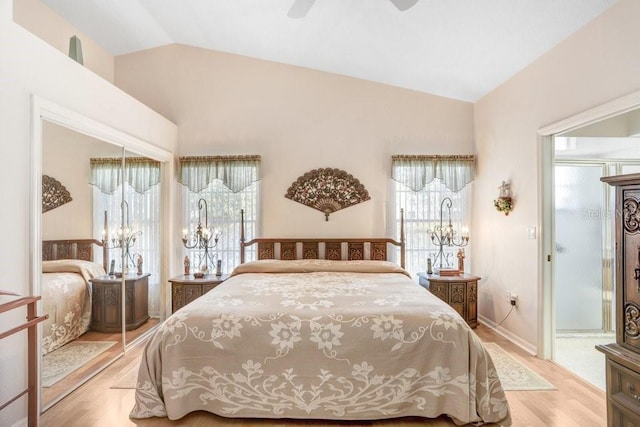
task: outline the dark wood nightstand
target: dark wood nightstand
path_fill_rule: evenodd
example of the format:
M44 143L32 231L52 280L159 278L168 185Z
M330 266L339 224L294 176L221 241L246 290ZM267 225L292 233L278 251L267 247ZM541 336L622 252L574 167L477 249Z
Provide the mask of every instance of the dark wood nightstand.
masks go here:
M92 284L92 318L91 329L101 332L118 332L122 330L121 321L122 317L121 290L121 279L113 276L104 275L90 280ZM148 281L149 273L140 275L133 273L125 275L125 314L126 330L135 330L149 319L148 308Z
M219 276L212 274L208 274L201 278L196 278L192 275L180 275L168 280L171 284L172 306L172 313L206 293L227 279L230 275L226 274Z
M441 276L434 274L418 273L419 280L419 284L423 286L433 294L451 306L463 317L470 327L474 328L478 326L477 315L477 284L481 277L468 274L463 274L456 276Z

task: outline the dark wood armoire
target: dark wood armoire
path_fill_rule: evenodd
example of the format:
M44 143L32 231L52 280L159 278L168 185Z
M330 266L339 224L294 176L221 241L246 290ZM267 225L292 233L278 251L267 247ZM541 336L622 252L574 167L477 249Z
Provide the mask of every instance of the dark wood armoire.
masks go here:
M597 349L606 355L607 418L609 426L640 427L640 173L600 178L615 188L615 210L610 214L615 216L615 228L616 250L615 254L616 282L615 308L616 314L616 342L606 345L596 346Z

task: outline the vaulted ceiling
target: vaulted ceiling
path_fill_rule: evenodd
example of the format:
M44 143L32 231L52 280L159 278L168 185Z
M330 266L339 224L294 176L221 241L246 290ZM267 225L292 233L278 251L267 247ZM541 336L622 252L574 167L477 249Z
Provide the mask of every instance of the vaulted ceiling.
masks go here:
M340 74L471 102L478 100L610 7L619 0L150 0L42 0L50 7L114 55L121 55L172 43L179 43Z

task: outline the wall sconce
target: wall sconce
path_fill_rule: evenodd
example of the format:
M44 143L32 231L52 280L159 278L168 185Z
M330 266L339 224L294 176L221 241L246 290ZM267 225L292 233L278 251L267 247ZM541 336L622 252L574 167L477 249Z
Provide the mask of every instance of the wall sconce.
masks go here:
M447 197L442 200L440 210L440 224L433 229L429 230L431 241L438 246L438 253L433 261L438 265L440 270L442 270L449 267L449 262L445 259L445 255L443 250L445 246L450 247L463 247L467 245L469 241L469 236L468 231L463 230L461 235L458 235L457 231L454 229L451 220L451 214L452 200ZM444 210L446 206L448 214L448 224L443 224Z
M113 237L109 238L107 228L107 211L104 212L104 227L102 233L102 240L104 248L109 250L114 249L120 249L124 251L124 261L123 272L127 272L129 267L136 267L137 263L130 251L135 244L138 235L142 235L142 231L138 231L133 227L130 226L129 217L129 209L127 201L123 201L121 205L123 209L123 215L125 215L125 227L121 226L117 231L112 231Z
M201 198L198 202L198 222L195 231L188 237L188 229L183 229L182 241L185 248L190 249L196 249L203 252L199 260L201 274L209 272L209 260L214 266L214 261L217 257L217 254L210 254L209 251L217 246L219 238L219 231L211 229L208 224L208 214L207 203L205 199ZM202 223L202 211L204 209L205 219L204 226Z
M513 209L513 201L509 182L502 181L502 183L498 190L500 190L498 198L494 200L494 206L499 212L503 212L507 217Z

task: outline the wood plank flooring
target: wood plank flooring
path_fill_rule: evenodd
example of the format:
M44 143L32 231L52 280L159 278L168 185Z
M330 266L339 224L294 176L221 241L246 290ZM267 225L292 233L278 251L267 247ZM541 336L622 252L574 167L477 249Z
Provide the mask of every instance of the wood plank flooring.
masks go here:
M118 343L111 348L92 360L80 369L78 369L50 387L43 388L42 395L42 399L43 407L47 407L59 400L67 394L69 389L76 387L96 372L102 369L122 353L122 337L121 333L106 333L90 330L77 338L77 341L112 341ZM126 332L125 337L128 343L133 341L160 323L158 318L151 318L137 329Z
M40 425L47 427L106 427L121 426L160 427L187 426L192 427L234 425L239 427L278 426L335 426L339 425L388 427L407 426L449 427L456 425L446 417L430 420L419 418L402 418L389 420L365 422L335 422L316 420L274 420L228 419L204 412L191 413L179 420L171 421L165 418L157 418L141 420L131 420L127 417L134 403L134 389L110 389L120 375L139 363L139 359L143 346L139 345L130 351L121 359L50 409L41 416ZM510 405L514 427L606 427L606 408L604 392L575 376L565 369L549 361L541 360L531 356L510 342L502 338L481 324L475 331L484 342L496 342L513 357L521 361L556 386L558 390L546 391L506 391Z

